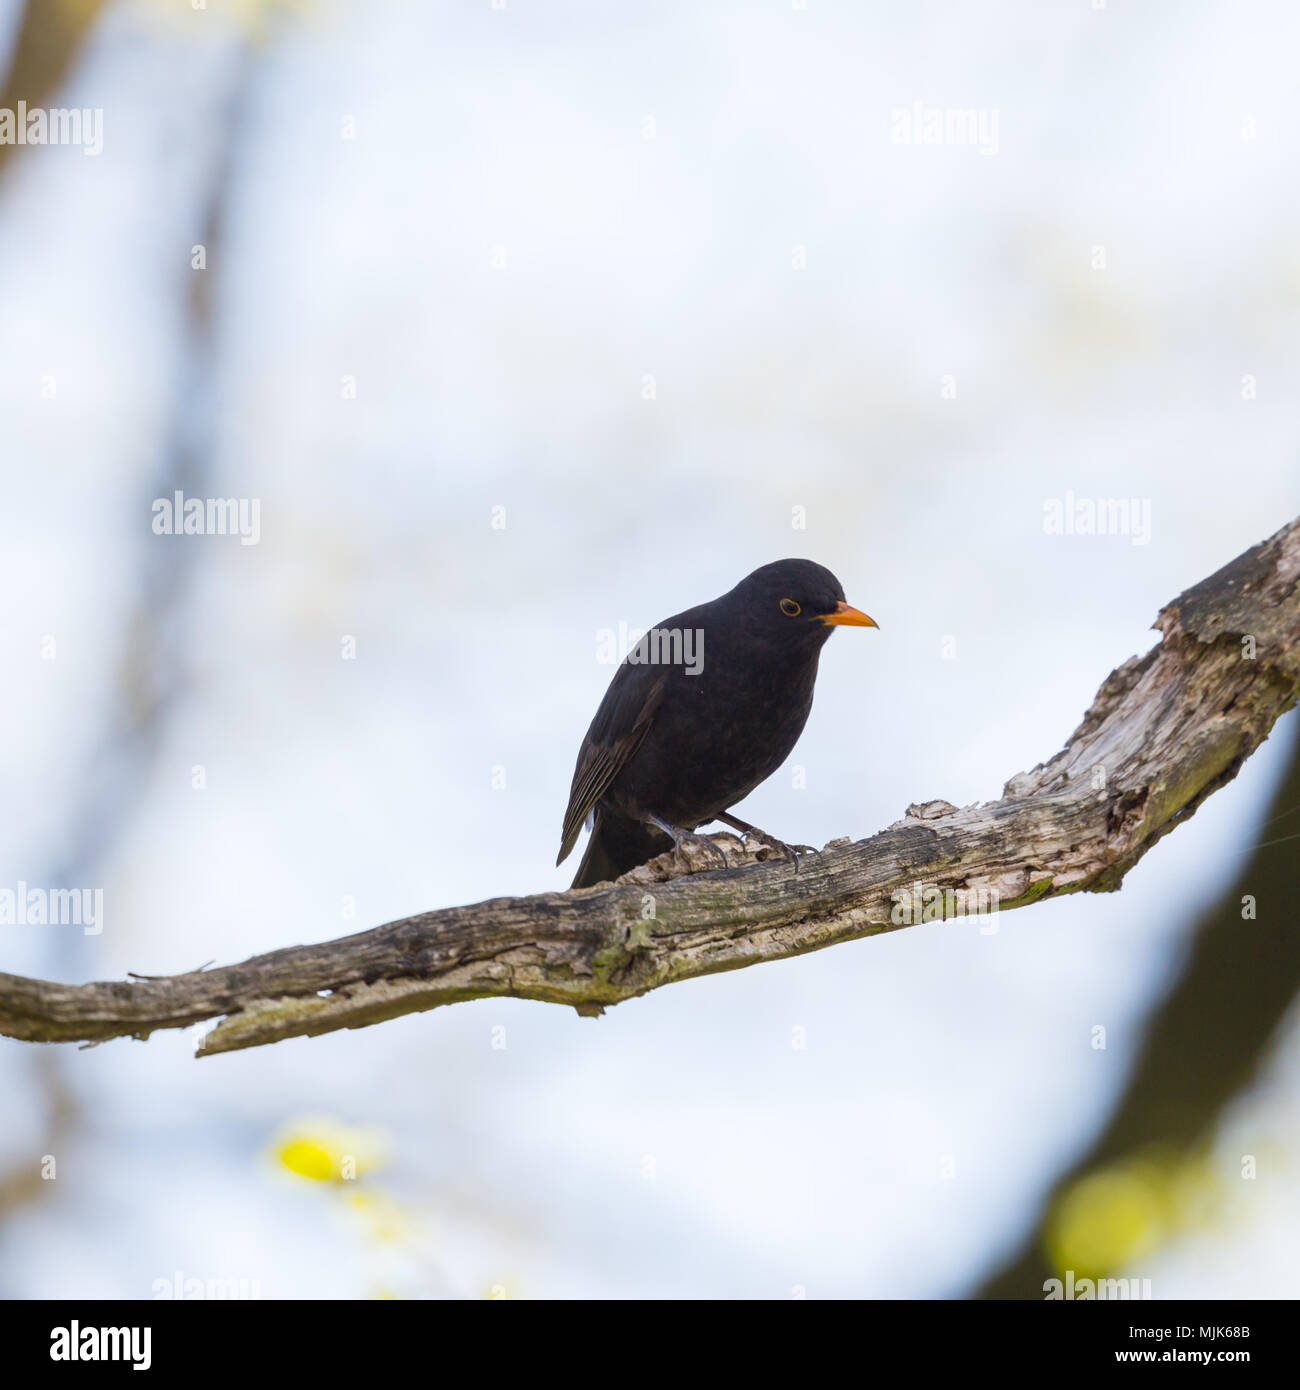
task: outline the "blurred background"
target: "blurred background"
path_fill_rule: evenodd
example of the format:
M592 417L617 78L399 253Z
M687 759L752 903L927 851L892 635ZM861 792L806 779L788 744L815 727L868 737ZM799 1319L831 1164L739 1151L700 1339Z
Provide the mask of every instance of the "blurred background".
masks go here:
M358 930L423 909L567 886L578 859L553 867L576 749L613 670L599 660L602 630L648 626L788 554L826 563L882 630L841 634L823 654L817 704L799 748L740 813L791 841L869 836L921 800L981 801L1061 747L1110 669L1150 645L1158 608L1300 512L1300 104L1293 5L1010 0L901 6L810 0L613 7L551 0L267 4L251 0L0 0L0 111L82 110L81 143L0 143L1 658L0 885L103 888L104 927L3 925L0 970L68 981L169 973ZM537 1002L483 1001L196 1063L193 1033L56 1050L0 1040L0 1295L341 1297L1038 1296L1054 1272L1148 1278L1153 1296L1300 1295L1300 1031L1295 1010L1300 787L1293 713L1230 785L1143 860L1118 894L1065 897L982 924L963 918L663 990L592 1020ZM154 502L176 494L256 502L257 536L156 534ZM1053 535L1044 516L1069 499L1129 499L1144 533Z

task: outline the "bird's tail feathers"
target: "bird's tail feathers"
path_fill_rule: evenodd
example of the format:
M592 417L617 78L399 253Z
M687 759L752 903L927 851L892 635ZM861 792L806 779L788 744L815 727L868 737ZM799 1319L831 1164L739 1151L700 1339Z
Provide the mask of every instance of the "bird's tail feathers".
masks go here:
M611 880L673 847L671 838L650 826L601 810L597 810L591 835L571 888L585 887Z

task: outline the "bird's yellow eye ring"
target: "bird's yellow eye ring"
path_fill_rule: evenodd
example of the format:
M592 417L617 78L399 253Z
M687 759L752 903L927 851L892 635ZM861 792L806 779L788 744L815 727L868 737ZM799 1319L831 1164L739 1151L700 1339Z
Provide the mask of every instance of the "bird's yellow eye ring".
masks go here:
M794 600L790 598L784 598L780 600L781 611L787 616L791 617L798 616L801 611L801 606Z

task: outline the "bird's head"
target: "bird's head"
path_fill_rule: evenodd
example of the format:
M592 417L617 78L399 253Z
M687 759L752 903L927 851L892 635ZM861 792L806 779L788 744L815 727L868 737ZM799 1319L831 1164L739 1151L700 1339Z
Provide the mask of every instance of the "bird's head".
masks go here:
M760 567L740 582L731 593L741 602L745 626L751 632L802 645L820 646L831 634L836 626L878 627L874 620L846 602L842 585L828 569L808 559L786 559Z

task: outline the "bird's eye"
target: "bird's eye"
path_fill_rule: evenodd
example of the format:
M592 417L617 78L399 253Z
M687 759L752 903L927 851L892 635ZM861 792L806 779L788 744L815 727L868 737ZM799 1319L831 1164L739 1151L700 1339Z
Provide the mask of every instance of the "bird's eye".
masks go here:
M781 611L787 616L791 617L798 616L801 611L801 607L798 602L790 598L784 598L780 600Z

